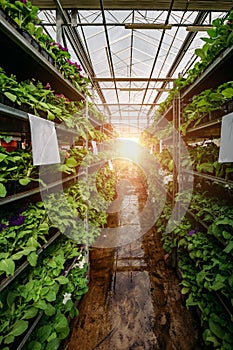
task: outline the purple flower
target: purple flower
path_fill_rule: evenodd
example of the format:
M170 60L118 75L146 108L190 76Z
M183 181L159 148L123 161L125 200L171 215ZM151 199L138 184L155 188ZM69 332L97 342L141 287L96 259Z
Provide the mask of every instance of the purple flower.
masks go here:
M16 216L12 216L9 221L9 225L12 226L21 226L24 222L26 217L25 216L21 216L20 215Z
M61 45L59 44L57 45L59 49L65 52L68 52L68 48L65 48Z
M25 4L27 3L27 0L18 0L21 2Z
M6 224L2 224L1 222L0 227L0 232L8 226Z
M80 71L82 71L82 69L80 65L75 62L75 64L76 68Z
M195 234L196 230L190 230L188 234L189 236L193 236L191 235Z

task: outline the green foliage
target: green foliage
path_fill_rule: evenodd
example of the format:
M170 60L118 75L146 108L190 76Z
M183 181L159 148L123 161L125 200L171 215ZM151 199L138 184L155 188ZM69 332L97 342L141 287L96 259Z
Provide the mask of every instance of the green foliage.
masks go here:
M31 112L35 115L40 116L42 112L46 115L47 119L55 121L65 122L68 127L75 127L77 123L77 118L79 118L82 113L82 106L80 106L79 102L70 101L63 95L56 95L49 85L44 87L42 83L33 79L31 81L27 80L18 82L14 75L7 76L2 68L0 70L0 85L2 93L14 103L19 107L23 104L25 104L29 107Z
M41 309L44 313L39 326L32 335L28 343L28 348L32 350L32 344L39 348L44 348L45 344L48 347L54 345L54 338L59 346L60 340L65 338L69 332L69 327L67 317L69 315L73 317L78 313L74 303L76 296L80 299L82 295L87 292L87 281L85 276L87 265L79 266L79 262L83 259L83 254L78 248L76 244L64 238L53 245L49 247L42 257L38 266L24 273L16 280L12 283L7 291L3 291L0 298L1 305L0 314L1 335L0 340L1 345L13 343L17 337L24 333L28 328L30 324L28 320L33 320L38 314ZM78 263L74 265L67 277L64 277L63 272L66 266L66 261L71 261L72 257L76 257ZM65 305L63 302L63 295L68 292L72 293L72 297L74 301L70 300Z
M233 170L232 167L232 163L218 163L219 151L219 147L213 142L209 142L198 145L194 145L188 146L188 149L192 164L193 170L198 172L208 174L228 180L232 180L232 174ZM184 168L188 159L184 158L181 163Z
M7 152L2 146L0 149L0 168L1 172L0 179L0 196L2 197L6 196L7 192L6 185L14 184L18 183L23 186L28 185L32 181L42 182L38 177L37 167L33 166L32 159L32 155L30 150L26 150L18 149L11 152Z
M26 257L31 266L35 266L37 262L36 250L41 246L42 242L46 241L46 236L49 232L49 220L44 209L39 205L31 205L27 210L23 208L20 213L21 214L9 216L9 218L3 220L5 228L1 229L0 236L0 251L2 252L0 255L0 275L4 275L8 276L14 274L16 262L24 257Z
M177 250L178 258L178 266L182 274L181 287L182 285L181 293L186 296L186 306L191 307L195 306L200 309L204 330L203 337L206 345L211 345L216 349L231 349L233 345L232 321L229 317L225 309L218 299L215 293L219 293L231 303L233 299L232 287L233 283L232 275L233 263L233 214L232 207L224 202L204 194L196 193L192 195L190 206L191 212L196 215L197 219L193 219L187 215L175 229L172 234L164 232L171 213L171 205L166 205L161 216L156 224L158 232L162 233L163 248L170 254L175 246ZM198 219L200 219L209 226L206 233L199 231ZM186 202L185 194L179 195L176 199L184 203Z
M32 37L46 50L53 59L57 67L63 75L66 78L71 81L71 82L77 90L90 96L90 94L87 88L88 83L90 82L89 79L81 75L80 72L82 70L80 66L76 63L71 62L71 54L69 53L67 48L63 48L60 44L53 41L50 36L43 32L43 27L39 25L40 21L38 17L38 8L32 5L30 1L23 2L19 1L15 1L1 0L0 5L3 10L7 13L9 17L13 19L18 26L18 27L23 29L29 32ZM14 95L13 93L12 98L15 99Z
M191 126L189 125L195 126L199 124L205 116L210 114L213 111L220 109L222 105L228 101L232 100L233 96L233 82L229 81L229 82L223 84L219 86L216 90L212 89L208 89L203 91L198 95L194 96L191 103L186 106L183 111L183 122L180 129L185 136L187 128Z
M16 22L20 29L21 28L27 28L27 26L31 23L37 24L39 23L38 14L38 7L32 5L32 4L29 0L25 3L21 1L17 1L1 0L0 3L1 8Z
M225 49L233 45L233 26L232 22L233 16L233 10L231 10L226 18L219 18L212 21L213 28L207 31L208 37L202 38L205 43L201 48L197 48L195 51L196 56L201 60L195 63L193 67L188 70L186 78L179 78L175 81L175 85L173 89L171 89L166 100L160 104L159 108L156 112L155 118L158 119L171 104L177 91L180 91L188 86L193 83L196 79L213 60ZM232 93L230 90L228 96L228 92L225 92L225 97L230 97ZM209 105L209 109L211 108ZM191 118L191 112L190 115Z

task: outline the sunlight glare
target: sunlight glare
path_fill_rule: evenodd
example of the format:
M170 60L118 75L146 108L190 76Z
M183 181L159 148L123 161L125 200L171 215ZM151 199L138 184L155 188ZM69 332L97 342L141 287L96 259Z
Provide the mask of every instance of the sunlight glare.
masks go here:
M122 141L122 143L120 151L124 157L125 157L133 161L137 161L138 156L140 149L139 142L139 138L117 138Z

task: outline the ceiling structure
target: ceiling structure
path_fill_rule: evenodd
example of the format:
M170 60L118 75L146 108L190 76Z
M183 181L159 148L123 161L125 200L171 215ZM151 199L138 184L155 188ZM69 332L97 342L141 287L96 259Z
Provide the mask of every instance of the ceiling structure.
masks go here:
M157 106L166 98L168 89L172 87L175 79L187 72L195 62L197 58L194 54L195 49L203 45L202 37L206 36L205 30L216 17L224 17L232 7L232 1L204 1L184 0L144 1L122 0L118 1L100 0L37 0L31 2L41 9L40 16L44 28L55 40L60 42L63 46L68 47L73 59L81 64L84 73L91 80L93 100L98 110L102 111L117 130L121 136L137 137L143 129L149 126L155 114ZM197 25L201 31L197 31Z

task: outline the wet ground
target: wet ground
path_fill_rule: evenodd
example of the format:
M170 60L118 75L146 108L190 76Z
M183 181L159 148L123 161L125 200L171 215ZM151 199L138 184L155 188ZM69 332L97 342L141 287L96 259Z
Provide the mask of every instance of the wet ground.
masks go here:
M83 298L79 306L79 316L73 321L70 337L62 349L73 350L186 350L199 350L204 349L200 341L201 337L193 314L185 308L180 291L179 281L174 271L168 266L159 236L153 227L146 234L140 235L140 221L137 214L142 211L146 200L145 190L139 178L134 177L121 184L120 196L113 204L109 214L108 227L102 234L99 246L106 240L111 233L114 238L119 230L121 238L127 234L127 229L133 240L126 244L116 247L109 245L105 248L92 248L90 254L90 276L89 291ZM135 236L131 232L136 232Z

